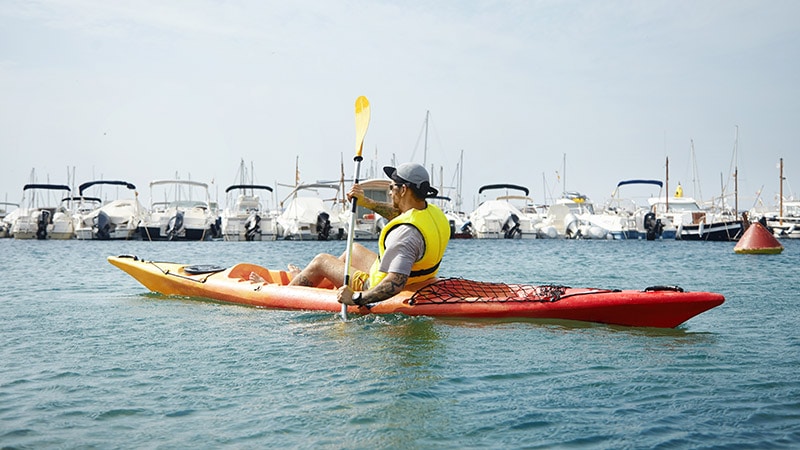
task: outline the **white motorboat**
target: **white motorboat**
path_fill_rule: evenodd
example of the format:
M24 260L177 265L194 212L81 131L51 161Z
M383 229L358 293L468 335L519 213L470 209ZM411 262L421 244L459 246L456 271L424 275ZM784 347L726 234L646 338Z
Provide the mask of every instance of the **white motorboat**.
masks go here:
M227 241L251 241L274 240L278 237L277 215L265 207L261 197L256 192L273 192L273 188L265 185L247 184L235 184L227 187L225 192L227 199L226 206L221 215L221 226L223 239Z
M200 241L221 237L221 220L212 206L207 184L202 182L187 180L174 179L172 180L158 180L150 182L150 209L143 217L137 231L142 240L177 240Z
M75 213L75 230L76 238L82 240L105 240L132 239L136 237L137 229L145 211L139 201L136 186L129 182L116 180L95 180L84 183L79 186L79 196L72 199L76 202ZM87 191L100 192L104 186L121 186L134 193L132 197L114 195L114 200L105 201L99 196L87 196Z
M724 214L715 214L700 207L696 200L690 197L681 197L661 197L648 199L651 210L655 213L656 217L669 220L676 228L676 239L695 241L735 241L739 239L744 229L742 220L732 215Z
M0 238L7 238L11 237L11 225L18 215L19 204L8 202L0 202ZM13 206L13 210L9 211L12 208Z
M751 219L756 219L760 217L763 224L772 231L775 236L779 238L791 238L793 239L800 238L800 201L789 200L781 202L783 206L770 211L763 212L757 216L756 214L751 214Z
M512 239L516 238L533 239L537 237L537 231L531 218L525 214L510 201L507 195L481 202L477 208L469 214L469 228L474 237L480 239ZM492 190L504 190L507 194L509 190L522 191L526 197L530 191L525 187L512 184L493 184L482 186L479 190L479 194Z
M592 223L591 219L595 214L593 202L583 195L577 192L565 192L562 197L556 200L555 204L549 207L543 225L554 227L559 237L571 239L606 239L610 238L608 230L602 226Z
M800 238L800 201L795 200L791 195L788 199L784 197L784 167L783 158L781 158L779 164L779 170L780 188L778 200L779 204L773 209L769 209L753 208L750 212L750 220L758 220L771 231L777 238Z
M298 184L281 203L287 203L277 220L280 236L287 240L318 240L343 239L346 235L346 222L341 200L336 195L331 198L323 198L318 196L318 192L332 190L338 194L339 188L337 184L328 183Z
M658 186L659 193L664 184L659 180L637 179L619 181L610 199L606 204L602 212L585 217L589 222L607 230L611 237L616 240L634 239L639 240L675 239L676 228L667 217L658 218L646 203L646 196L639 203L632 197L621 197L620 188L624 186Z
M10 232L15 239L72 239L74 235L74 227L71 214L63 200L69 200L70 189L67 185L47 184L26 184L23 188L23 199L16 218L12 224Z

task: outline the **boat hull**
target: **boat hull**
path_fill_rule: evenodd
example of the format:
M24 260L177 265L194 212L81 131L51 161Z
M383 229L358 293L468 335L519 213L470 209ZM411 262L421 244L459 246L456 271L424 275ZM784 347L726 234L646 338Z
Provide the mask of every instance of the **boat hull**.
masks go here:
M401 313L405 315L465 318L526 319L557 319L582 321L639 327L673 328L695 316L724 302L722 294L706 292L685 292L676 289L658 288L643 291L520 285L476 282L460 279L435 280L412 286L386 301L363 307L349 306L348 312L354 314L392 314ZM336 299L336 291L332 289L288 286L291 276L285 271L270 270L256 265L243 263L211 273L193 273L192 266L175 263L146 261L133 256L110 257L108 261L137 280L151 291L166 295L204 298L222 302L268 308L341 312L341 306ZM267 281L262 283L250 281L250 273L256 273Z
M679 227L679 231L677 235L677 240L700 241L737 241L741 236L743 232L743 225L741 221L725 221L723 222L716 222L709 224L704 223L683 225Z

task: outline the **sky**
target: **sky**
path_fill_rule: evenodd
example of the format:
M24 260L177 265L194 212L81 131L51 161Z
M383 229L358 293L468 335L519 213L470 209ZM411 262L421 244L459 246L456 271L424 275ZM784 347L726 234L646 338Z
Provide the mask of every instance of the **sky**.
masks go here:
M578 191L603 205L619 181L633 178L668 179L671 192L680 181L686 194L706 200L724 193L733 201L733 172L738 169L739 209L776 202L780 187L778 161L784 158L784 196L800 195L800 82L800 3L794 0L502 1L328 1L212 1L0 0L0 201L21 202L23 185L32 182L76 185L94 179L116 179L135 183L143 203L149 203L149 181L176 178L209 182L212 196L224 204L224 188L238 182L240 162L252 169L254 182L277 187L279 197L286 196L298 170L301 183L340 179L353 177L355 148L354 102L362 94L370 100L371 118L364 145L361 176L380 175L379 167L411 161L425 164L444 193L456 199L459 179L464 212L498 191L478 196L480 185L506 183L526 186L535 203L550 203L564 191Z

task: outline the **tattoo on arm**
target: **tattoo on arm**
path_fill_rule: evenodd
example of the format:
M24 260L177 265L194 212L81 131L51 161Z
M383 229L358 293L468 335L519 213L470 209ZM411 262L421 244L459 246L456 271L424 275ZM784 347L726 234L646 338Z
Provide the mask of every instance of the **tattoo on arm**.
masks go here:
M376 202L368 209L371 209L385 218L390 220L398 216L399 212L392 204L383 202Z
M408 275L394 273L390 273L377 285L373 288L363 293L363 297L367 303L373 303L385 300L399 293L405 286L408 279Z

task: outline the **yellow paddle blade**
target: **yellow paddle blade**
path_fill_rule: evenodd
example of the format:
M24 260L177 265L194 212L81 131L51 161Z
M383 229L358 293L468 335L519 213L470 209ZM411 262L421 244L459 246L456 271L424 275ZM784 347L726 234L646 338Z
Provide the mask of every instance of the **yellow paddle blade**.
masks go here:
M361 158L363 147L363 143L370 119L370 107L369 102L365 96L361 96L356 99L355 106L356 141L356 156Z

